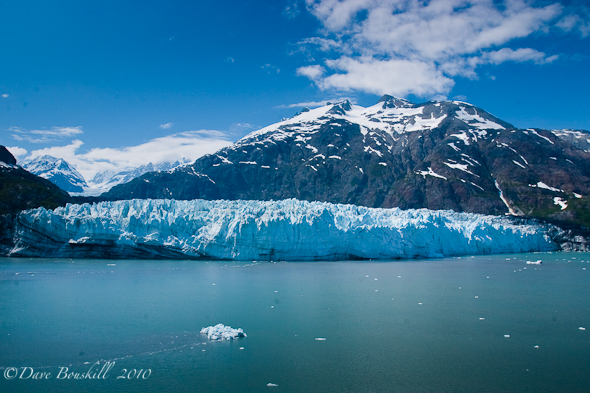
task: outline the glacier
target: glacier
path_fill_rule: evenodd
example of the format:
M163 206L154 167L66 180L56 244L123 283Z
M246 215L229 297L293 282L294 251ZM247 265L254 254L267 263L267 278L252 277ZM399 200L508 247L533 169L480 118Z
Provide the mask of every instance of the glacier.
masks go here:
M374 208L321 202L311 202L292 199L278 201L176 200L143 200L137 199L86 204L71 204L51 210L40 208L24 211L19 214L14 225L13 243L3 254L15 257L144 258L176 258L199 259L297 261L420 258L499 253L511 253L558 250L558 246L552 241L545 226L514 218L422 209L410 210Z

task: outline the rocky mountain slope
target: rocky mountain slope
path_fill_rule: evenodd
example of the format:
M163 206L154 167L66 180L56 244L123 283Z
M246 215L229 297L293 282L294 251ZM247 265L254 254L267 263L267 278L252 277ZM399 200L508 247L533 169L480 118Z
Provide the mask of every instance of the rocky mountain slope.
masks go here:
M590 135L589 131L518 129L477 107L460 101L430 102L419 104L385 95L377 104L367 108L354 105L347 101L310 110L306 109L294 117L253 132L231 146L168 173L149 173L123 185L116 186L103 196L109 199L125 199L140 198L277 200L292 198L379 207L446 209L462 212L535 217L590 226L590 154L588 150Z

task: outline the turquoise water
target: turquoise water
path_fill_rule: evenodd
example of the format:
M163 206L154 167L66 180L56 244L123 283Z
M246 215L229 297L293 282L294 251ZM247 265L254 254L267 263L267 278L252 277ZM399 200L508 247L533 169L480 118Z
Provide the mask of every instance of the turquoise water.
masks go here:
M540 253L512 255L482 256L419 261L299 263L242 263L179 261L25 259L0 259L0 392L10 392L288 392L587 392L590 380L590 253ZM227 342L210 342L198 332L202 327L219 323L243 328L249 337ZM67 371L85 374L95 362L94 375L109 361L113 367L99 379L57 379ZM33 380L32 374L51 373L48 380ZM543 265L525 264L541 258Z

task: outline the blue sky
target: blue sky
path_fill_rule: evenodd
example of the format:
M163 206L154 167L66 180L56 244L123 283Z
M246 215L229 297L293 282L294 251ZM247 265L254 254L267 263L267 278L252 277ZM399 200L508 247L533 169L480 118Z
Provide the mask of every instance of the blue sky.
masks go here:
M519 127L570 128L590 129L590 76L590 12L587 1L398 0L148 1L0 1L0 144L8 146L21 160L47 153L61 157L76 165L85 177L101 170L185 157L190 160L229 144L249 132L293 115L301 104L348 98L363 106L373 105L383 92L421 102L433 99L457 98L474 104Z

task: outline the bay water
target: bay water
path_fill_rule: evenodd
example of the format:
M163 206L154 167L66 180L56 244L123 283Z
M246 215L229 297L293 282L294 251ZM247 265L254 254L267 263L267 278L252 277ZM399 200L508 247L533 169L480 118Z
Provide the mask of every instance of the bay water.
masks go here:
M590 253L534 253L421 260L317 262L245 262L162 260L0 259L0 392L463 392L587 392L590 388ZM229 341L209 341L200 328L218 323L244 329L248 337ZM541 261L540 265L525 263Z

